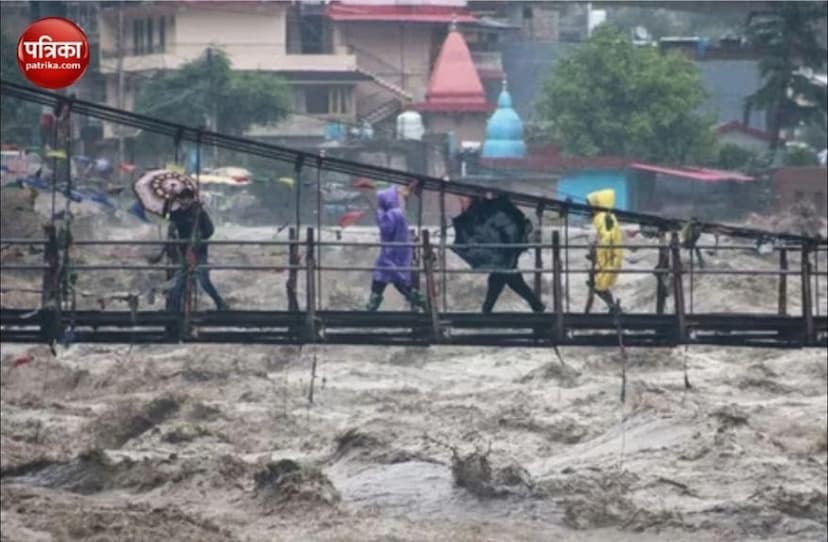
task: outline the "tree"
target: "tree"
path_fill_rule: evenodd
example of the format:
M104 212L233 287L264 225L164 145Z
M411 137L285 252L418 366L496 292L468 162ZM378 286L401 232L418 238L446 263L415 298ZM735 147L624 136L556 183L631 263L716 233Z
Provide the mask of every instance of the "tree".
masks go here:
M787 166L819 166L819 160L815 152L810 148L804 145L795 145L785 150L784 163Z
M211 127L215 116L217 131L241 136L245 129L254 123L265 123L277 121L287 116L290 92L287 83L275 74L259 72L246 72L234 71L226 54L212 47L200 58L184 65L180 69L160 72L152 79L141 86L136 97L136 111L185 125Z
M759 159L756 153L734 144L729 143L721 146L718 150L718 157L715 165L719 168L727 170L746 170Z
M24 145L28 145L32 143L38 132L40 106L13 98L3 96L0 100L0 138L5 143L16 143ZM0 75L3 81L25 85L29 85L17 65L16 46L16 41L5 33L0 33Z
M826 87L815 83L810 76L815 72L823 72L826 64L826 49L819 37L825 30L820 28L821 22L826 16L826 2L774 2L768 11L752 13L748 21L746 31L749 40L761 53L759 67L763 82L762 86L746 100L746 110L763 109L769 112L769 130L772 136L771 149L775 151L779 147L781 130L811 123L824 126L826 115Z
M712 158L715 145L711 119L697 112L705 96L697 69L690 60L675 54L662 55L657 49L635 47L627 38L614 29L602 25L591 39L557 64L545 85L537 105L537 116L549 140L570 154L627 156L658 163L706 163Z

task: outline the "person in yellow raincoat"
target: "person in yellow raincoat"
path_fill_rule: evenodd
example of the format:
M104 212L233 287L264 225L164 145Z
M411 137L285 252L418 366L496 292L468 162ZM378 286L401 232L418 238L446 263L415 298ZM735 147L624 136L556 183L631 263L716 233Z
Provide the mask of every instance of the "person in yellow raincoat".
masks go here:
M595 264L594 284L590 284L596 295L604 301L612 311L619 310L620 306L616 302L610 290L616 284L618 277L617 271L621 269L623 261L622 236L620 226L615 216L612 212L596 209L593 213L592 221L596 232L595 248L594 252ZM604 189L590 193L587 197L587 202L591 207L602 208L613 208L615 204L615 192L611 189Z

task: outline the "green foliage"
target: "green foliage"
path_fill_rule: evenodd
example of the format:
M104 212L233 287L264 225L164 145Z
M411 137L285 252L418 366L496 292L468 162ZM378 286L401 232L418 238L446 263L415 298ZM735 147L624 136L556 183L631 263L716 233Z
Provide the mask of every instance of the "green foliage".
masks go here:
M7 144L14 143L22 145L28 145L32 143L38 132L40 108L38 105L3 96L0 100L0 139ZM16 41L4 32L0 36L0 77L5 81L20 84L29 85L17 65L16 46Z
M276 75L267 73L234 71L226 54L217 49L212 49L200 58L184 65L180 69L158 73L153 79L141 86L136 97L136 111L190 126L209 126L214 113L217 119L217 131L239 135L252 124L278 121L287 115L290 94L288 84Z
M689 59L674 54L662 55L657 49L636 47L615 29L601 26L589 41L557 64L552 75L547 81L537 105L538 125L546 127L547 140L556 144L568 153L580 155L608 155L627 156L658 163L707 163L713 158L715 145L711 119L696 112L705 96L697 69Z
M815 152L807 146L796 145L788 148L785 153L784 162L785 166L814 166L819 165L819 161Z
M780 130L813 123L825 125L827 92L824 86L817 85L799 71L803 68L823 73L826 63L826 49L820 37L820 21L826 17L825 2L773 2L767 12L762 12L751 18L747 27L747 35L752 44L760 50L762 55L759 65L763 81L762 87L746 100L747 109L758 108L772 112L769 130L773 136L772 148L778 148Z
M718 154L718 158L716 162L716 167L727 170L747 170L758 158L756 153L734 144L725 144L719 148Z

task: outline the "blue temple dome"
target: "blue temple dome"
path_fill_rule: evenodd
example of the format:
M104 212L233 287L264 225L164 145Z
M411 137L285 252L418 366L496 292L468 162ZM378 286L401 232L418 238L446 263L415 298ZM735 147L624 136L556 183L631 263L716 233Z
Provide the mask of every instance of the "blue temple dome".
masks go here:
M523 138L523 127L521 119L512 107L512 101L504 79L503 88L498 99L497 108L487 122L486 137L481 154L481 158L522 158L526 156L526 148Z

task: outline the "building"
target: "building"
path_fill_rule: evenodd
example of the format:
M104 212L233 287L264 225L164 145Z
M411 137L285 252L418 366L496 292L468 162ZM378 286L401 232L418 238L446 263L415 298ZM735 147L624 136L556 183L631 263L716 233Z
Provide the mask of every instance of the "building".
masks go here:
M768 132L745 125L738 121L731 121L719 124L716 128L716 136L717 140L720 145L734 145L759 155L766 153L769 149L772 138Z
M496 96L503 73L498 43L502 34L516 29L505 22L477 17L461 0L433 0L426 2L374 2L351 0L330 3L326 9L328 24L335 28L342 43L357 57L358 70L371 76L372 83L362 83L357 88L357 118L373 124L379 133L393 133L392 119L409 103L420 103L424 101L434 67L443 44L447 39L450 25L454 24L463 37L478 75L489 98Z
M356 57L347 51L334 34L317 35L289 23L304 6L282 2L195 2L131 3L102 9L100 29L101 41L101 71L105 78L107 104L132 109L136 90L148 76L159 70L176 69L199 58L211 47L218 47L226 53L234 70L266 71L281 75L291 83L294 90L294 113L308 116L302 120L293 117L284 123L285 137L295 134L323 133L326 121L356 122L354 86L370 77L357 71ZM252 132L260 136L266 131L257 126ZM123 84L119 75L121 68L124 73ZM268 135L280 135L278 131Z
M828 218L828 204L825 199L828 195L828 172L824 166L815 166L813 167L786 167L776 170L772 176L777 206L777 210L784 211L801 202L812 202L819 216Z
M111 105L132 109L136 90L156 70L176 69L200 57L208 47L222 48L236 70L268 71L284 76L294 88L293 116L275 126L253 126L248 135L301 146L318 144L367 123L380 137L393 137L395 116L409 104L424 101L433 67L452 21L460 27L474 52L468 52L484 83L484 90L494 94L503 75L500 54L495 47L499 33L512 27L498 21L484 21L473 15L462 1L439 0L407 4L398 2L382 4L364 1L308 2L208 2L194 1L131 3L103 8L100 20L100 65L105 81L105 101Z
M452 25L435 63L423 101L414 106L423 114L427 131L436 134L451 134L460 145L464 143L480 145L484 138L486 117L492 108L488 100L465 40L455 25Z

